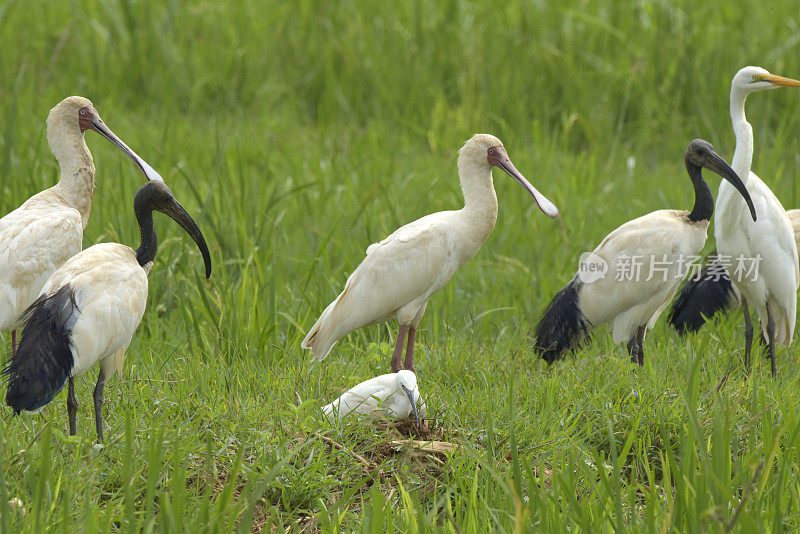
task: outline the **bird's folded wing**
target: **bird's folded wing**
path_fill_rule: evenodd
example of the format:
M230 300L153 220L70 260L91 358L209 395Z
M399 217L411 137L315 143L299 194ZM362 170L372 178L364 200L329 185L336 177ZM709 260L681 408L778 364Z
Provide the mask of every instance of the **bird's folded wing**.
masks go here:
M17 210L3 219L4 230L0 231L0 327L11 327L7 323L14 320L36 297L49 276L69 258L80 251L82 243L82 224L79 212L73 208L63 207L52 207L47 210Z

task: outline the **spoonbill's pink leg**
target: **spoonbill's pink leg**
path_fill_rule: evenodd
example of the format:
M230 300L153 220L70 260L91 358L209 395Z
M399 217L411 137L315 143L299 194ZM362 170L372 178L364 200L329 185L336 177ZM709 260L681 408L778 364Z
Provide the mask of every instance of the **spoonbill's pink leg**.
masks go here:
M393 373L399 372L401 369L401 361L402 351L406 336L408 325L404 324L401 324L399 329L398 334L396 345L391 361L391 369Z
M16 329L12 331L12 335L11 333L12 339L12 356L14 357L16 356L17 348L17 334Z
M403 368L407 370L415 371L413 360L414 345L415 341L416 328L413 326L409 326L407 348Z

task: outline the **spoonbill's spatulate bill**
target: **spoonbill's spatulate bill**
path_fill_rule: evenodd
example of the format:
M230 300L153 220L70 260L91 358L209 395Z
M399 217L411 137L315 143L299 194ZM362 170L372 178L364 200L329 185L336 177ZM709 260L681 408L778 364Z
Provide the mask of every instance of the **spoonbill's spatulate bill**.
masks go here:
M302 347L311 351L315 360L323 359L340 338L361 327L397 318L400 327L390 369L397 373L401 368L402 349L407 335L408 343L402 368L414 370L413 351L416 331L431 296L445 285L459 268L476 254L494 228L498 209L491 171L494 166L501 168L519 183L532 197L542 211L550 217L558 216L557 208L532 186L514 166L499 139L489 134L476 134L460 150L457 166L465 205L459 210L435 213L403 226L381 242L373 244L366 250L366 257L348 279L342 292L323 312L302 342Z
M148 180L162 180L158 174L107 127L88 99L72 95L51 109L47 121L47 133L48 143L61 168L60 181L54 186L31 197L17 209L0 219L0 331L11 330L22 312L35 300L49 276L68 259L80 251L82 246L82 233L89 219L95 182L95 169L92 157L84 139L86 130L93 130L112 142L133 160ZM12 333L12 353L16 352L16 329Z
M703 249L714 204L712 194L700 171L704 167L722 176L743 197L748 217L756 220L756 211L744 184L708 142L694 139L686 149L685 164L695 192L695 203L692 212L677 210L659 210L625 223L608 235L584 261L576 275L551 301L536 328L536 350L548 363L556 360L567 350L573 348L595 328L607 322L613 322L613 343L626 343L632 362L642 365L644 360L643 342L647 329L652 328L664 308L668 305L684 275L680 271ZM634 257L638 263L638 268L633 268Z
M331 416L345 417L351 414L376 415L385 415L392 418L406 419L413 414L417 423L427 417L425 404L421 400L415 373L408 370L402 370L398 372L381 375L360 383L343 394L330 404L323 406L322 410L326 415Z
M4 372L8 375L7 404L16 411L38 412L69 382L67 401L70 433L75 435L77 402L75 398L73 377L82 374L99 361L100 370L94 393L94 409L98 439L104 440L101 410L103 390L106 380L122 369L124 354L142 318L146 305L148 289L147 277L157 253L157 238L153 224L152 211L161 211L181 225L197 244L204 259L206 278L211 275L211 260L203 235L195 222L174 198L168 187L161 181L150 181L137 192L134 201L134 210L140 229L141 243L137 251L118 243L105 243L92 246L69 259L47 280L39 296L23 315L21 344Z
M736 147L731 165L744 182L752 198L759 216L757 221L750 220L742 203L729 184L722 183L719 189L715 219L715 234L718 254L728 258L748 258L758 261L757 274L753 276L743 269L733 270L726 266L729 276L740 295L745 321L745 365L749 372L753 329L748 306L754 306L760 320L763 336L767 341L773 377L777 372L775 357L775 344L789 346L792 340L795 323L797 292L800 275L798 268L798 255L791 223L781 203L769 188L751 170L753 151L753 137L752 128L745 118L745 100L751 92L782 87L800 87L800 81L773 75L761 68L749 66L739 70L732 80L730 98L730 111L736 142Z
M716 251L709 255L707 263L697 277L692 277L680 291L670 310L669 321L673 328L681 335L699 331L705 323L719 312L723 312L741 305L740 295L732 283L724 265L732 263L730 258L721 259ZM793 229L795 244L800 250L800 209L791 209L786 211Z

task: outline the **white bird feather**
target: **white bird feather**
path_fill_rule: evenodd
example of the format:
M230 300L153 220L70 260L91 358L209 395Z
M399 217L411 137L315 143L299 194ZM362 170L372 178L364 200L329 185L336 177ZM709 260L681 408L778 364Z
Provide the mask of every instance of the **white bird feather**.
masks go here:
M501 167L529 192L542 210L553 218L559 213L554 205L537 191L513 166L498 138L486 134L476 134L459 150L458 169L465 206L459 210L434 213L401 227L383 240L368 247L365 258L348 279L343 290L333 302L329 304L301 343L302 348L311 350L314 360L323 360L340 338L361 327L397 318L404 334L406 326L410 327L409 342L411 361L413 366L413 334L423 316L429 299L451 279L459 267L474 257L493 229L496 221L498 207L491 174L492 165ZM403 335L399 335L395 354L402 347ZM399 370L393 357L393 371Z
M134 210L140 230L141 244L137 250L118 243L106 243L95 245L75 255L58 268L45 283L41 293L23 315L23 334L19 349L13 354L5 372L9 376L5 402L18 413L22 411L35 412L51 401L68 382L69 388L67 403L71 434L75 434L77 402L74 397L73 377L84 373L97 362L101 368L94 394L96 428L99 439L103 439L101 410L103 390L106 381L122 369L124 355L142 319L147 302L148 284L147 275L156 256L158 239L153 224L153 211L160 211L175 220L193 239L202 253L208 278L211 273L210 254L203 235L194 220L174 198L168 187L161 180L152 180L139 189L134 200Z
M412 415L414 411L407 391L411 393L420 419L425 419L427 415L426 406L420 395L415 373L407 370L402 370L397 373L384 374L362 382L358 384L343 394L331 403L322 407L322 411L328 416L343 418L352 414L367 415L384 415L391 418L405 419Z
M42 290L42 295L50 295L67 284L73 289L78 313L72 332L72 351L75 362L70 376L80 376L96 363L100 362L108 380L117 371L121 372L121 361L106 361L109 357L127 349L145 311L148 292L147 272L137 262L135 251L130 247L116 243L103 243L92 246L72 257L53 274Z
M701 168L708 168L734 184L733 189L750 200L743 183L708 142L695 138L686 149L685 166L695 189L695 205L691 212L679 210L659 210L625 223L609 234L582 262L577 274L550 302L536 328L536 349L546 361L553 362L566 350L573 348L596 327L611 321L614 344L627 342L632 361L643 365L643 343L647 330L653 328L658 318L672 299L681 281L691 269L706 241L709 221L713 211L713 199L710 189L702 176ZM747 217L755 217L758 209L748 210Z
M758 218L755 222L746 217L742 203L724 182L720 186L715 217L715 232L718 254L735 260L740 257L757 261L757 277L748 276L746 272L727 269L729 277L741 296L757 312L764 337L770 342L769 315L773 319L775 327L773 341L778 344L787 346L792 342L796 312L796 294L800 280L797 247L791 221L781 203L769 188L751 169L753 153L753 131L745 116L745 98L752 92L784 86L800 86L800 81L772 75L762 68L753 66L740 69L731 82L730 111L736 142L736 148L731 166L745 183L757 210ZM773 376L776 372L774 349L770 349ZM746 344L745 357L749 358L749 340Z
M95 182L95 168L91 154L85 142L84 134L87 129L93 129L115 144L133 160L149 180L161 180L160 176L105 125L88 99L81 97L73 96L65 99L51 109L47 121L47 135L49 147L60 164L60 180L56 185L31 197L18 208L0 219L0 331L14 329L19 316L36 298L49 276L68 259L80 251L82 246L82 234L90 215Z
M670 302L682 278L679 272L681 261L696 255L702 250L707 237L708 221L688 222L688 211L672 210L659 210L625 223L609 234L592 253L601 258L608 264L608 275L587 285L579 294L581 310L592 325L600 325L613 320L613 343L627 342L641 325L652 328L666 305ZM622 282L617 279L617 275L630 267L621 263L630 261L633 256L641 261L638 279Z

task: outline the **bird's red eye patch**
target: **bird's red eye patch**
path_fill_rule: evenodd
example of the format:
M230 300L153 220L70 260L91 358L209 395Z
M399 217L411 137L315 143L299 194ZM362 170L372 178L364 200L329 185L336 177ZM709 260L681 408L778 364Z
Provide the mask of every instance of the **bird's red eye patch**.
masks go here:
M93 114L91 109L87 106L88 107L83 107L78 111L78 115L80 131L83 132L93 127L92 122Z
M499 160L504 151L501 146L492 146L487 149L487 160L489 164L495 166L499 165Z

